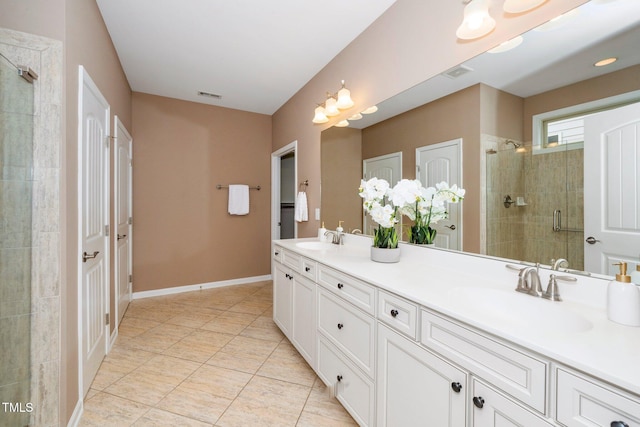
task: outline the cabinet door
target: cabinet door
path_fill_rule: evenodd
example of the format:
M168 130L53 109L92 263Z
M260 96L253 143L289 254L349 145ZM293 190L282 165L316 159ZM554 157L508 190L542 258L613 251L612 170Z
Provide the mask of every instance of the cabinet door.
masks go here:
M610 387L568 372L562 369L557 369L557 420L564 425L571 427L609 426L618 427L640 427L640 402L636 399L632 399L615 390Z
M315 368L316 329L316 284L309 280L301 277L296 277L293 282L292 313L293 318L292 329L292 342L311 367Z
M380 324L378 324L378 349L377 414L378 426L403 427L415 426L462 427L466 426L466 400L467 374L410 340Z
M474 427L549 427L553 425L531 412L523 406L508 398L474 378L473 380L472 401L472 421L471 425Z
M274 300L273 315L274 321L280 328L285 335L290 339L291 337L292 313L292 299L293 277L290 269L278 263L274 263L274 276L273 280L274 292Z

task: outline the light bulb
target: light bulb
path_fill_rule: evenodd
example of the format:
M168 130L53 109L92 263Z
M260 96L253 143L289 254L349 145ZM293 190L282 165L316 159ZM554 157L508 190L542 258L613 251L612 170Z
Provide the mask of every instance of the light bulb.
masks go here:
M350 96L350 92L344 85L344 79L342 82L342 88L338 91L337 108L342 109L347 109L353 107L354 103Z
M329 96L326 101L325 104L325 112L326 116L330 117L335 116L339 114L339 111L337 106L337 102L335 98L331 96Z
M495 27L495 20L490 16L488 11L489 5L489 0L472 0L464 9L464 18L462 23L457 29L456 34L458 38L466 40L482 37L492 31Z
M315 110L315 114L313 119L312 122L318 124L325 123L329 121L329 120L325 114L324 109L322 106L318 106Z

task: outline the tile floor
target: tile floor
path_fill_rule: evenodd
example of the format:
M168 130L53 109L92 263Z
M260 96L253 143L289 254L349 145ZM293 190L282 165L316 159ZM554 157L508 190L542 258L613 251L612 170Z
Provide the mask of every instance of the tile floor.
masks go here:
M136 300L131 303L121 324L116 343L104 360L85 400L81 426L300 426L352 426L357 425L337 401L329 395L322 382L272 321L272 285L270 281Z

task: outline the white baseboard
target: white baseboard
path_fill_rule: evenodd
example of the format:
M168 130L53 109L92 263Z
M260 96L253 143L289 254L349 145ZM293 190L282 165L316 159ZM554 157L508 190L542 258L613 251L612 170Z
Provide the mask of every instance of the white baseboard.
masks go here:
M79 425L83 411L83 400L79 399L71 416L68 423L67 422L67 427L76 427Z
M137 292L133 292L132 297L133 300L166 295L202 290L235 285L247 284L262 281L272 280L272 276L270 275L249 277L245 278L233 279L221 281L204 283L202 284L188 285L161 289Z
M110 336L110 339L109 344L107 350L107 354L109 353L111 349L114 345L118 336L119 325L116 325L116 326Z

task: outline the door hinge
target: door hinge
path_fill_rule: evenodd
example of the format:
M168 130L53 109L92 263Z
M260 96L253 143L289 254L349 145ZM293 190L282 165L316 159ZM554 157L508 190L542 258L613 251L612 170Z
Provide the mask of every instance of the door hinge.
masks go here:
M109 325L110 323L110 314L108 313L105 314L105 319L106 325Z
M420 165L416 165L416 169L419 174L420 172Z
M129 277L129 283L132 283L132 274L130 274Z
M105 225L105 236L109 237L108 236L110 235L110 229L109 225Z
M132 225L133 221L132 223L132 217L129 217L128 220L128 224L131 225Z

